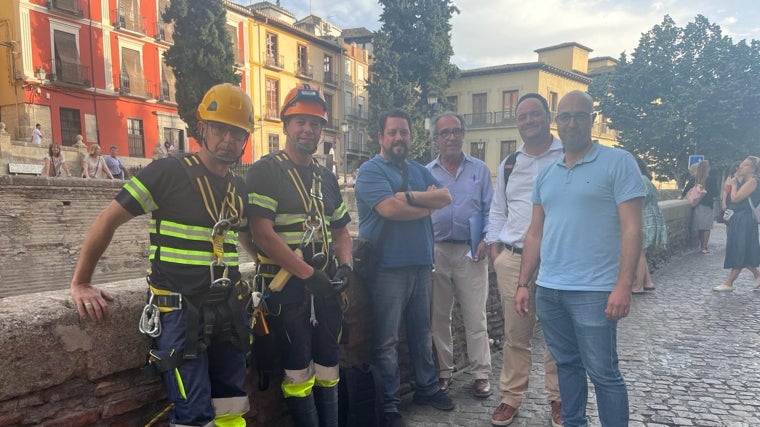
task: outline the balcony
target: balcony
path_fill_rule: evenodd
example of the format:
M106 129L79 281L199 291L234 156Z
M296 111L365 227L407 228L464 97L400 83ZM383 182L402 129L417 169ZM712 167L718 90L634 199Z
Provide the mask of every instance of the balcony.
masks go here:
M284 70L284 55L271 55L273 56L268 55L265 60L265 67L277 70Z
M471 114L464 114L465 123L468 128L480 128L516 126L516 118L512 110L501 110L501 111L477 113Z
M313 79L313 68L311 65L305 64L300 64L296 63L295 66L295 71L297 76L306 78L311 79Z
M323 75L323 83L330 86L337 87L339 83L336 73L329 71L325 71Z
M280 121L279 110L278 108L273 108L268 106L265 111L265 113L264 118L267 120Z
M240 67L244 66L244 49L233 45L232 49L233 51L234 66Z
M145 98L153 98L152 94L147 91L148 83L144 77L131 76L127 73L122 73L118 75L119 80L119 84L118 92L123 95L127 95Z
M145 35L146 31L143 25L143 17L136 14L128 14L124 8L117 9L116 21L113 26L117 29L120 29L132 32L141 35Z
M159 21L156 25L155 40L158 42L163 42L169 44L173 44L173 24L168 24L161 22L161 18L159 16Z
M171 95L170 85L168 81L162 80L160 84L159 91L158 101L163 102L175 102Z
M349 116L358 119L367 120L368 118L368 113L366 109L364 108L346 108L345 111L346 116Z
M80 18L83 17L83 12L78 6L78 0L47 0L46 5L49 10L55 12L62 13L68 15L72 15Z
M66 83L88 87L91 87L90 76L90 68L77 62L58 59L57 61L49 60L43 63L43 68L47 70L52 70L52 73L46 77L52 82Z

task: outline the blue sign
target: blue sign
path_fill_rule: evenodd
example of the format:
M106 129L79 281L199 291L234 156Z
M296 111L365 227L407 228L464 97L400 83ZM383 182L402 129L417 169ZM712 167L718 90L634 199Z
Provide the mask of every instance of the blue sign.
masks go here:
M688 166L691 167L691 166L700 162L704 160L704 155L690 155L689 157Z

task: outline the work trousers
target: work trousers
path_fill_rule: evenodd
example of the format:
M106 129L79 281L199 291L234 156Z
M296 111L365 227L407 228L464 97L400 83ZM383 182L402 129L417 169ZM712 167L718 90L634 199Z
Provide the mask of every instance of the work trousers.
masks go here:
M443 378L451 378L454 367L454 357L451 324L455 297L459 303L465 329L467 351L469 370L476 379L488 379L491 372L491 359L487 329L486 304L488 293L488 260L484 259L476 262L465 255L471 249L469 244L439 242L435 244L435 268L432 274L431 330L438 363L438 377Z
M536 312L535 283L532 279L529 290L530 294L529 314L521 316L517 313L514 303L521 262L521 255L505 249L498 256L494 261L494 267L501 299L504 321L503 364L500 376L500 393L501 401L517 408L521 405L524 395L528 388L532 361L531 353L532 349L531 341L535 331L537 322ZM554 401L561 401L558 382L556 363L549 350L544 347L544 380L549 402Z

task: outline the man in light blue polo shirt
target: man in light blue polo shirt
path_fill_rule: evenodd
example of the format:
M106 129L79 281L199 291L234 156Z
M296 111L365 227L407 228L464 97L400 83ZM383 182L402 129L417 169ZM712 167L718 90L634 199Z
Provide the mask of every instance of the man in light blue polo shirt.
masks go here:
M484 238L488 228L488 215L493 194L490 171L483 161L466 154L462 150L465 131L463 117L452 112L444 112L433 119L434 140L440 152L439 156L426 166L432 175L449 190L452 198L451 204L434 212L432 216L435 241L435 267L433 274L431 317L431 329L438 362L439 387L445 391L451 384L454 365L451 319L455 297L459 304L465 329L469 372L474 376L473 393L476 397L485 398L491 395L490 376L491 370L491 359L487 329L486 304L488 293L488 274L487 245Z
M524 245L518 287L526 287L540 262L536 294L536 311L543 328L547 345L556 361L562 402L562 418L566 427L587 426L586 408L588 391L587 374L595 386L600 423L606 427L628 426L628 397L624 379L618 367L616 340L617 321L628 315L631 303L631 291L641 243L642 204L645 192L634 157L625 151L602 146L591 138L591 129L594 119L592 98L584 92L572 91L559 101L556 120L558 132L566 153L539 174L534 190L532 219ZM529 292L517 292L516 307L521 314L528 314Z
M451 203L450 193L421 165L406 159L411 145L411 117L401 109L382 112L378 121L378 139L381 149L380 154L361 165L355 186L355 193L359 218L359 236L379 244L379 266L374 281L368 284L373 314L373 348L374 360L383 382L384 404L384 426L401 427L405 425L398 411L400 380L398 360L399 328L404 325L411 360L415 376L415 393L412 402L422 405L428 405L440 410L452 410L455 404L439 387L432 356L430 317L431 267L433 263L433 231L430 216L433 211Z

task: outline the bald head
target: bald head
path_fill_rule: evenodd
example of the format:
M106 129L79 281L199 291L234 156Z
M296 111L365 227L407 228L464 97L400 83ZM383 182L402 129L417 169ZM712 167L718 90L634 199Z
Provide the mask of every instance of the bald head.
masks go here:
M591 128L593 124L594 117L593 110L593 100L590 95L585 92L578 90L570 92L561 98L558 105L556 120L558 132L566 152L573 153L581 152L591 145Z

